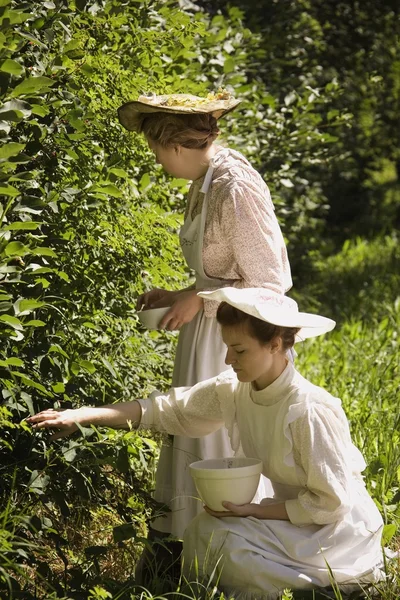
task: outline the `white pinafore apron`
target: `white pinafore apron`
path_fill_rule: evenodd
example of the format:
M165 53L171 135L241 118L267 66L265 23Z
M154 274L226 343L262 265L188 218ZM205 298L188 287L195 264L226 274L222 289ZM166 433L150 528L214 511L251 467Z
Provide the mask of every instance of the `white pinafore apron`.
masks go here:
M155 499L170 506L171 511L164 516L152 521L152 529L181 538L189 522L203 510L203 504L199 498L188 467L194 461L212 458L234 456L226 428L222 427L217 431L201 438L193 438L174 436L169 443L162 445L157 471ZM202 309L190 323L183 326L179 335L172 383L173 387L192 386L199 382L216 376L228 368L225 362L226 348L222 340L219 326L215 318L206 318ZM227 285L227 281L209 277L204 273L202 253L209 192L215 161L211 161L200 192L205 194L201 213L192 220L190 210L180 233L182 251L189 267L196 273L196 289L209 289ZM264 486L260 486L257 496L259 500L267 495ZM218 159L222 158L223 152L218 152ZM196 189L191 201L195 201Z

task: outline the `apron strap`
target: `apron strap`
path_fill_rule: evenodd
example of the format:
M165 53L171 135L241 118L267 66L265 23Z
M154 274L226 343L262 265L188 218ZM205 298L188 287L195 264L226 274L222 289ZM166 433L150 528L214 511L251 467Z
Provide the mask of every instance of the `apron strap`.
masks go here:
M208 168L206 175L204 179L203 184L200 190L201 193L206 194L207 194L212 178L214 169L214 168L211 164Z

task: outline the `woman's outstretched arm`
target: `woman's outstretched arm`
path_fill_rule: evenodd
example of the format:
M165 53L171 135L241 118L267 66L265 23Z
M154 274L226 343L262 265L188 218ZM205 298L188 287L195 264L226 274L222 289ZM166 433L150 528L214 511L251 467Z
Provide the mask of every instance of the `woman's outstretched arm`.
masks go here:
M83 426L88 426L92 425L116 428L137 428L141 420L141 407L138 401L133 401L113 404L100 407L83 407L76 409L69 409L62 411L58 411L51 409L45 410L27 419L34 429L52 429L59 430L52 437L58 439L70 435L78 429L78 425Z

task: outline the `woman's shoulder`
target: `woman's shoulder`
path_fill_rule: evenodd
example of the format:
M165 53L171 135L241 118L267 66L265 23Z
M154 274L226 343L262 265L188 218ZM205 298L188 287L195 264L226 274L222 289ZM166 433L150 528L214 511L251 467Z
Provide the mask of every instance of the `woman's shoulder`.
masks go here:
M333 395L324 388L311 382L296 371L295 375L291 384L291 391L287 417L287 423L289 424L300 418L311 419L318 418L322 415L330 415L335 418L339 418L342 421L347 419L343 410L341 400Z
M267 211L270 215L274 210L274 208L268 187L261 176L250 164L245 157L235 150L225 149L216 154L218 159L215 167L210 196L210 204L212 208L221 211L231 211L232 206L237 209L238 205L250 205L257 204L262 211Z
M266 183L258 172L240 152L229 148L223 148L218 151L213 160L214 166L213 186L218 187L224 187L228 189L243 185L249 184L256 185L262 188L267 189Z

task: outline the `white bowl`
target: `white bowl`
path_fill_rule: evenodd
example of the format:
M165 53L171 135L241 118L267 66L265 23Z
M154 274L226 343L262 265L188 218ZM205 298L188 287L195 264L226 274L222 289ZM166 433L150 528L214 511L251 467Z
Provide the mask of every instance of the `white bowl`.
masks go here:
M222 504L222 501L229 501L238 505L250 503L255 496L262 470L262 461L256 459L244 457L235 457L231 458L212 459L199 461L192 463L189 468L199 494L204 504L214 511L226 511Z
M170 309L170 307L164 307L160 308L150 309L145 309L137 312L138 318L142 325L148 329L159 329L158 325L163 317Z

